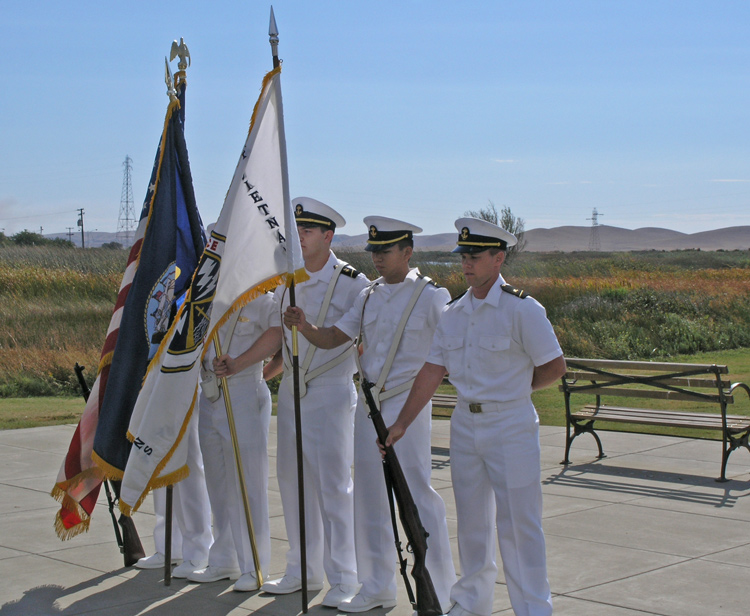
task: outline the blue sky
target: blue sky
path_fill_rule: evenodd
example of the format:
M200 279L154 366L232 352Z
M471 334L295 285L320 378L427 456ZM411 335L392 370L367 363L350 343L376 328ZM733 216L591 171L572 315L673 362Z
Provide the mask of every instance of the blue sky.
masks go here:
M426 233L452 232L454 219L491 201L525 219L527 229L589 224L593 207L600 211L600 223L628 228L661 227L687 232L750 224L750 130L750 3L742 1L416 0L274 0L278 25L291 192L324 200L348 218L344 234L364 233L363 216L376 214L401 218L422 226ZM244 140L263 74L272 66L267 33L270 2L254 0L174 1L145 2L0 0L0 226L8 235L23 229L63 232L77 223L76 208L84 207L88 230L116 231L126 154L132 158L135 211L141 207L167 104L162 68L173 39L184 37L193 58L188 77L186 134L199 209L207 224L218 215Z

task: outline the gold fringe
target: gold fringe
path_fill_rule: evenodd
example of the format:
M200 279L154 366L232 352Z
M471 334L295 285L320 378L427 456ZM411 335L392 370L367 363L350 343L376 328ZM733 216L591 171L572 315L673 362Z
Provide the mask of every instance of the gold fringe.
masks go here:
M165 139L169 123L174 111L180 108L179 100L176 98L171 100L166 112L162 135L160 142L160 146L159 161L157 167L157 172L149 206L149 212L145 229L144 230L144 239L150 224L153 211L153 206L155 198L159 185L165 148ZM143 244L141 244L141 248L136 259L136 271L139 264Z
M273 69L266 74L263 79L261 89L261 94L255 104L252 112L248 136L252 131L263 95L272 78L281 72L281 63L279 66Z
M157 465L155 470L151 478L138 499L132 507L120 499L119 506L122 513L129 516L134 512L138 510L141 505L150 491L154 489L178 482L185 478L189 475L189 469L186 465L163 477L159 477L160 473L168 463L183 438L189 424L196 403L198 387L196 383L192 400L189 408L177 437L173 445L164 457Z
M288 274L280 274L261 282L254 287L246 291L235 299L231 306L219 320L211 332L207 334L205 339L209 340L213 337L213 333L221 328L231 317L234 313L258 297L274 289L285 282L285 277ZM207 344L200 356L202 361L208 348Z
M70 528L65 528L60 511L57 512L54 524L56 534L63 542L89 530L90 520L90 516L83 509L80 504L68 495L66 491L57 484L52 490L50 494L56 500L61 503L61 507L70 511L74 511L82 521Z
M285 284L288 289L294 283L299 283L304 282L310 279L304 267L297 270L291 274L287 273L285 275Z
M66 541L76 536L85 532L88 532L90 524L90 518L85 519L77 525L70 528L65 527L59 512L58 512L55 519L54 524L55 531L57 535L62 541Z
M94 466L83 471L68 479L56 483L50 494L55 499L62 500L55 495L59 491L65 493L85 480L92 479L96 479L102 482L105 478L104 475L98 467Z
M114 351L110 351L110 352L103 356L100 360L97 371L97 377L107 365L111 365Z
M123 476L123 472L110 464L99 456L96 452L92 451L92 460L99 468L107 479L116 480L122 480Z

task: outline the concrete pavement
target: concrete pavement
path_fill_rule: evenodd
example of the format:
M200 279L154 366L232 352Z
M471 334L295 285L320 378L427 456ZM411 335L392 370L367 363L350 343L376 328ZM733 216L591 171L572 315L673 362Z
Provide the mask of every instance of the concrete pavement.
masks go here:
M747 615L750 607L750 454L745 450L733 452L727 472L730 482L717 484L721 444L711 441L608 432L602 435L608 458L596 462L593 439L585 436L575 441L568 469L559 466L564 447L564 428L544 426L541 431L545 529L547 540L549 574L556 614L582 616L666 616ZM300 593L279 597L258 593L234 593L228 581L199 585L173 579L171 586L163 586L163 572L125 569L113 538L111 522L103 496L94 514L89 532L63 543L54 534L53 521L58 505L49 494L73 432L73 425L0 432L0 616L60 615L163 616L171 615L242 616L256 612L269 616L298 614L301 608ZM457 568L455 507L451 488L447 421L433 422L433 484L445 500ZM271 578L283 573L286 539L275 472L275 418L272 423L271 502L273 549ZM153 553L151 499L134 518L147 554ZM501 572L498 579L494 609L496 614L512 615ZM397 608L368 612L373 615L408 616L413 614L402 588ZM325 616L338 612L318 605L326 590L310 594L310 614Z

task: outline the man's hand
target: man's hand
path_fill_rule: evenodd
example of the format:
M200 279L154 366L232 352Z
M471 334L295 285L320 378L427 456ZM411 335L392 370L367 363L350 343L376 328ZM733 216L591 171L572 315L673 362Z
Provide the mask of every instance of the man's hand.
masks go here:
M234 374L237 372L236 360L227 354L225 354L219 357L213 359L213 369L218 378L225 378Z
M406 427L403 427L397 420L393 425L388 428L388 437L387 435L385 446L380 443L379 439L375 439L379 449L380 449L381 457L385 458L385 451L386 447L392 447L396 442L402 438L406 431Z
M308 323L302 309L296 306L289 306L284 313L283 318L284 324L290 329L296 326L299 332L302 333L308 328Z

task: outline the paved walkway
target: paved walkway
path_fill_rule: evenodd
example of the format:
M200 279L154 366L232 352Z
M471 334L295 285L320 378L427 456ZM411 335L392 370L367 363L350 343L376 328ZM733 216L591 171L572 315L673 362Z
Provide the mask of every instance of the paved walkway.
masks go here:
M750 459L747 450L733 453L727 475L732 481L718 484L720 446L717 442L606 432L603 439L608 458L595 462L593 441L583 437L574 446L571 466L564 470L558 463L563 458L564 429L554 427L542 428L542 474L549 570L556 614L582 616L634 616L642 614L672 616L743 615L750 613ZM53 427L0 432L0 616L64 615L151 616L243 616L256 612L269 616L297 614L301 608L300 593L278 598L260 593L234 593L229 582L198 585L175 580L165 588L162 572L125 569L113 539L111 521L103 500L97 507L89 533L61 543L52 529L57 503L48 495L73 432L74 426ZM446 502L455 557L455 509L450 482L447 421L435 421L433 435L433 482ZM275 474L270 481L273 546L272 578L282 572L286 540ZM149 503L134 517L147 553L153 552L153 517ZM512 615L501 573L496 589L495 614ZM412 611L402 590L397 608L371 611L371 616L410 616ZM310 614L333 615L336 611L319 606L324 592L310 594Z

